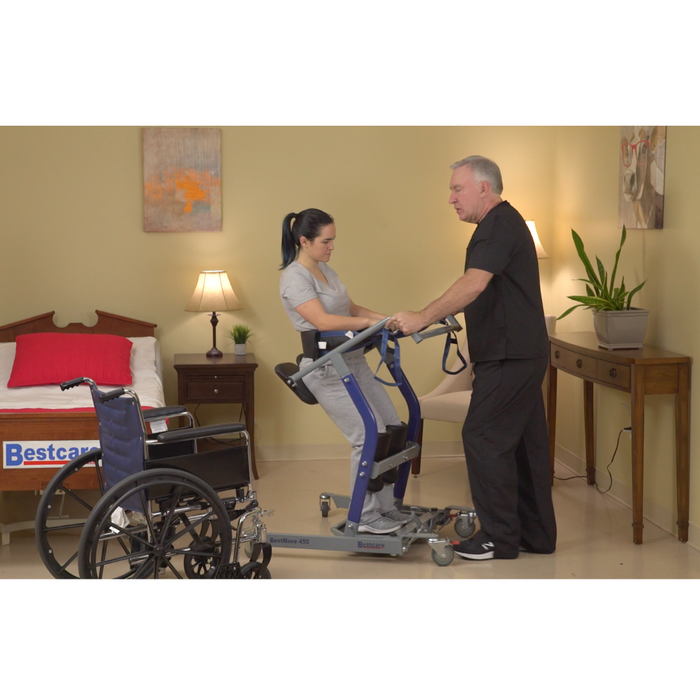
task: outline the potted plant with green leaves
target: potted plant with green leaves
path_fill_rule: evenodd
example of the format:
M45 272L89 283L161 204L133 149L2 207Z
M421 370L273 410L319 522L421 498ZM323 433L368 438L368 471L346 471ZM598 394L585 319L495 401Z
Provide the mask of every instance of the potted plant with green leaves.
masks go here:
M246 346L247 342L252 335L252 331L249 326L242 324L236 324L228 332L228 334L234 342L234 351L236 355L244 355L248 352Z
M586 284L586 296L569 296L568 298L578 303L565 311L558 319L564 318L576 308L583 307L592 309L595 329L599 346L609 350L641 348L646 331L649 311L631 306L633 296L642 289L646 280L631 290L627 290L623 276L619 286L615 286L617 270L621 251L626 239L626 227L623 225L621 240L610 276L597 256L597 274L585 251L583 242L579 235L572 229L572 235L578 255L585 268L587 279L578 279Z

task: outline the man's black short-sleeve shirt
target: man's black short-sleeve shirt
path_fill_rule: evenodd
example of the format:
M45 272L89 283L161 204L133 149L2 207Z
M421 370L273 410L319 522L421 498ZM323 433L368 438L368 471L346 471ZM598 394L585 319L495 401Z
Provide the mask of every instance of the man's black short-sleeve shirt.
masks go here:
M532 236L523 218L507 201L503 201L487 213L475 230L467 249L465 269L474 268L490 272L494 275L484 291L464 309L471 360L475 362L508 359L521 359L548 356L548 342L540 286L538 262Z

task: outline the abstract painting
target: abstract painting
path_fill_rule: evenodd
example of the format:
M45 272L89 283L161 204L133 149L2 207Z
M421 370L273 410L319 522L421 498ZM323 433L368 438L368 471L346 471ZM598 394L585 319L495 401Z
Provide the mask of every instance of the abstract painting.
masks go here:
M663 229L665 156L666 144L666 126L629 126L621 127L619 159L619 193L618 226L639 229Z
M171 232L222 231L221 198L220 128L143 128L144 205L144 231L149 232Z

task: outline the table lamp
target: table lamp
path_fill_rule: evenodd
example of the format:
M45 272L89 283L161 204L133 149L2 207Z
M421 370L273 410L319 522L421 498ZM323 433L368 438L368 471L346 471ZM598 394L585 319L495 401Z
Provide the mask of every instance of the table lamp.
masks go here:
M536 250L537 258L540 259L547 259L550 257L543 247L539 239L534 220L527 220L526 223L532 235ZM552 335L555 331L556 327L556 315L549 315L545 314L545 322L548 335Z
M527 220L526 223L532 235L535 246L538 259L547 259L550 257L545 250L542 245L539 239L536 228L534 220Z
M211 312L213 347L205 355L210 358L222 357L223 353L216 348L216 327L218 323L218 317L217 312L243 309L232 288L227 273L223 270L200 271L199 279L191 299L185 308L186 311L205 312Z

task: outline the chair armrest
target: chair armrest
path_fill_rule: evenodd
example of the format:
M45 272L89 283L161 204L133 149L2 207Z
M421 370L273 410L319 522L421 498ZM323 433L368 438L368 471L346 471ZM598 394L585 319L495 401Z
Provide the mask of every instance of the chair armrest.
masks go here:
M187 428L168 431L157 435L155 441L159 443L169 443L215 436L231 433L239 433L246 430L246 426L241 423L233 423L231 424L222 424L192 428Z
M183 406L167 406L143 410L143 416L145 421L155 420L161 418L165 418L186 415L188 410Z

